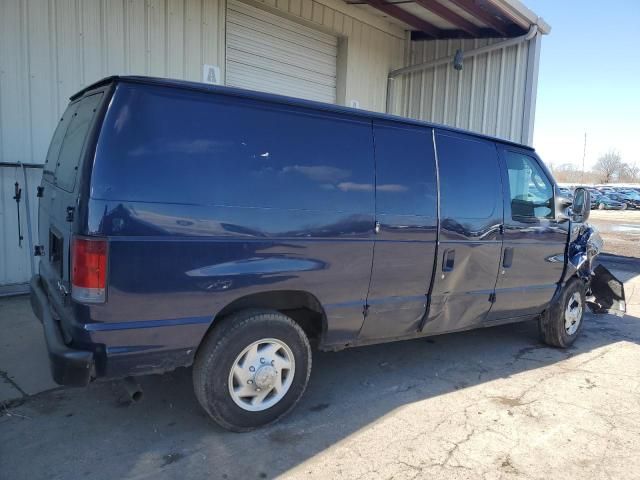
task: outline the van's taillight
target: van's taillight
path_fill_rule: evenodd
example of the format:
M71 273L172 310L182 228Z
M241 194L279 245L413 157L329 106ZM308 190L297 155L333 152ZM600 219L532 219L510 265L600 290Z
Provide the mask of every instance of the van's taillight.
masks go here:
M105 301L106 297L107 265L108 246L106 240L102 239L78 238L74 237L72 241L71 254L71 263L72 273L71 277L72 289L72 298L78 302L89 303L101 303Z

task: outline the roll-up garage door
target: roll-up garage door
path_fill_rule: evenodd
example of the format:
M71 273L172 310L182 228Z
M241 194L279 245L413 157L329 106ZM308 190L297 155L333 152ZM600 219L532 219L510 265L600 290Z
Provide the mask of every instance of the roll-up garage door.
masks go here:
M229 0L227 4L226 51L226 85L331 103L336 102L336 77L337 37L330 35L236 0Z

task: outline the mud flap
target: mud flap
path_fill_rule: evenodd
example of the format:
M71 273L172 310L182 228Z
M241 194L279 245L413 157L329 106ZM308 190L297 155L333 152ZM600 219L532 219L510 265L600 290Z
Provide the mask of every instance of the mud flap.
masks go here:
M626 303L623 283L616 278L608 269L599 264L593 271L593 275L590 281L591 296L587 298L587 302L593 313L600 314L610 313L619 316L623 316L626 312Z

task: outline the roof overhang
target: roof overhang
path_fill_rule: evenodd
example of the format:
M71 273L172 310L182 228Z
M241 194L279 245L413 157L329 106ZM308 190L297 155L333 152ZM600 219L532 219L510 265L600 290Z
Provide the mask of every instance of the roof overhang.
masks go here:
M548 34L552 28L540 17L518 0L344 0L349 4L356 5L376 15L384 17L389 21L411 31L412 39L481 38L515 37L525 34L533 25L537 25L539 33Z

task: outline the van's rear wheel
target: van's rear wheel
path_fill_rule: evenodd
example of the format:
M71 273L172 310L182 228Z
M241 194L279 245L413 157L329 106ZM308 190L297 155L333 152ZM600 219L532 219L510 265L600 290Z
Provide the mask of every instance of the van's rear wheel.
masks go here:
M565 348L571 345L578 336L582 328L585 305L585 291L583 282L576 278L574 278L568 282L560 296L541 316L539 320L539 329L543 341L549 345L557 347Z
M278 312L249 310L237 313L223 320L221 325L216 326L201 346L194 361L193 376L195 393L201 405L214 421L224 428L234 431L247 431L274 422L289 412L301 397L307 385L311 368L311 348L304 331L290 318Z

